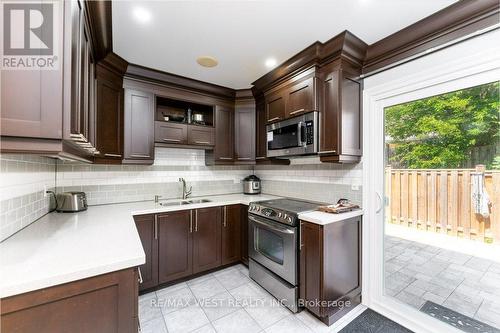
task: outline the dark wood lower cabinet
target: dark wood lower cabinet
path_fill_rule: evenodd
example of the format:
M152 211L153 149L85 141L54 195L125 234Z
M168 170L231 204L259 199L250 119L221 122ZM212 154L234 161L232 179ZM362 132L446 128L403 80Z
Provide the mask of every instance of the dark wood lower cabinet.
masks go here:
M142 282L140 285L140 290L148 289L157 285L158 283L158 243L156 217L152 215L142 215L134 217L135 222L145 254L146 260L146 264L139 266L142 278Z
M241 257L241 261L246 265L248 265L249 258L248 255L248 206L244 205L241 205Z
M232 205L223 207L222 228L222 266L240 261L241 257L241 220L242 216L241 211L241 205Z
M300 298L306 302L306 308L328 325L330 325L351 310L360 302L361 290L361 217L356 217L325 225L320 225L301 221L300 275ZM318 306L316 301L324 301L328 306Z
M247 205L231 205L224 207L211 207L192 210L184 210L165 213L134 216L136 225L146 256L146 263L140 266L143 282L140 286L141 291L151 289L204 271L239 262L243 253L248 264L246 229L247 225ZM242 242L243 234L245 238Z
M18 295L2 299L0 331L7 333L43 333L66 332L92 333L96 332L137 333L138 329L138 314L137 310L138 298L138 273L136 267L123 270Z
M157 215L158 241L158 282L161 284L191 275L193 271L193 222L190 209L183 211L178 211L167 213Z
M193 246L193 273L197 273L215 268L221 265L221 207L211 207L209 208L203 208L195 210Z

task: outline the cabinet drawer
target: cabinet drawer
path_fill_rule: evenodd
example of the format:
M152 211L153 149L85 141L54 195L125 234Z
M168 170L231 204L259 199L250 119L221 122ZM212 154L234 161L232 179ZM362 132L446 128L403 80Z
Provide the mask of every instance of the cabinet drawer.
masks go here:
M187 141L188 135L188 125L184 124L178 124L165 122L155 121L155 142L167 143L178 144L186 144L188 140Z
M288 88L287 92L288 96L288 100L286 110L287 117L293 117L302 113L311 111L316 110L316 103L314 81L314 77L310 77Z
M188 126L188 143L194 145L213 146L215 143L215 132L214 128L210 127L195 126L191 125L192 126Z

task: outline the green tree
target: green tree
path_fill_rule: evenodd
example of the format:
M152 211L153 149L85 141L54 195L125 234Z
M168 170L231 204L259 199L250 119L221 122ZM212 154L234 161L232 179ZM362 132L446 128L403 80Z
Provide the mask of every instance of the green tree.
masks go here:
M500 140L499 96L500 82L491 83L389 107L385 109L386 123L385 130L395 151L388 161L406 168L460 168L468 158L471 147L490 145Z

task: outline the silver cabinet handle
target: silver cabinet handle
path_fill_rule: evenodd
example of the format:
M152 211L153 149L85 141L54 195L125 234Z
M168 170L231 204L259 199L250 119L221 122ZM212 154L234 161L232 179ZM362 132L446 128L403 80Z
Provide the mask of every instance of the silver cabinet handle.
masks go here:
M198 210L195 210L195 232L198 232Z
M192 212L193 212L191 209L190 214L190 221L189 232L192 233L193 231L193 219Z
M138 267L138 269L139 281L138 279L139 284L142 284L143 282L143 280L140 267Z
M227 206L224 206L224 213L223 222L223 226L224 228L227 227Z
M321 151L317 153L319 154L323 154L332 153L336 153L336 150L332 150L328 151Z
M256 160L266 159L266 157L264 156L260 157L256 157Z
M266 120L269 122L271 122L272 121L281 119L281 117L275 117L270 119Z
M195 141L196 144L210 144L210 142L206 141Z
M104 156L109 157L122 157L122 156L121 154L117 154L105 153Z
M291 115L301 112L306 111L304 110L306 109L303 108L299 109L289 113Z
M158 239L158 215L155 215L154 222L154 239Z
M220 160L231 160L234 158L228 157L219 157Z
M151 158L151 156L150 155L134 154L129 155L132 157L143 158Z
M175 142L179 142L182 140L178 139L172 139L164 138L161 140L166 141Z
M239 157L238 160L251 160L251 158L245 157Z

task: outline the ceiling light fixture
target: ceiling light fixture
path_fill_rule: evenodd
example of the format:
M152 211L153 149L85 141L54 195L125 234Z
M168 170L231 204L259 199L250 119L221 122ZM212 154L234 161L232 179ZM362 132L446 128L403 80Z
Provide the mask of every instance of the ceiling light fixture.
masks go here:
M214 67L218 65L218 62L216 58L209 56L201 56L196 59L196 60L198 64L204 67Z
M274 58L268 58L265 62L265 66L268 68L272 68L276 66L277 64L277 60Z
M142 23L146 23L150 21L152 17L151 12L142 7L135 7L133 11L133 15L138 22Z

